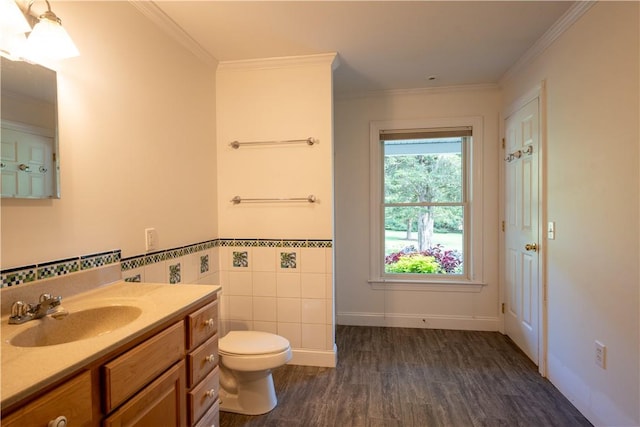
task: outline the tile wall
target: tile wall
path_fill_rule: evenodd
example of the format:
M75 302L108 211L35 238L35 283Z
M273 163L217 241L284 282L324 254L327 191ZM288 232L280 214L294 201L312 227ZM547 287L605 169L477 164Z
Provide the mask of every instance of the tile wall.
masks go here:
M205 242L167 250L126 258L121 261L122 277L125 281L136 282L161 283L177 284L181 283L198 284L218 284L218 248L219 240L211 240Z
M283 336L289 340L293 348L315 350L332 351L334 347L332 259L332 241L296 240L222 240L219 248L220 264L220 283L223 289L221 299L221 326L223 331L248 329L271 332Z
M181 247L122 259L119 250L9 269L1 271L1 287L13 286L120 262L123 280L131 282L217 284L222 286L220 305L221 333L241 329L267 331L286 337L294 349L334 351L333 252L331 240L270 240L248 239L217 239Z

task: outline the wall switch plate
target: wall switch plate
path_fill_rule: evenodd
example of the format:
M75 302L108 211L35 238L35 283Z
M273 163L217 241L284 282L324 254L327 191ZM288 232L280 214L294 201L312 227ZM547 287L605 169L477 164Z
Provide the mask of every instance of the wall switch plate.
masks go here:
M602 343L596 340L595 343L595 359L596 365L602 368L602 369L606 369L606 346Z
M547 236L549 240L554 240L555 238L555 222L551 221L549 222L548 223L547 231L548 235Z
M157 247L157 233L155 229L156 228L146 228L145 231L145 249L147 252L155 250Z

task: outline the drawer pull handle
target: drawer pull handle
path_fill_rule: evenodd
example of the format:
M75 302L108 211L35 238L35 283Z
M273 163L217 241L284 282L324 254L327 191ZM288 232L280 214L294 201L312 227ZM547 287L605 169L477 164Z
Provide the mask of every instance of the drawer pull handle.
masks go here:
M216 357L215 356L214 354L212 354L208 355L205 359L207 362L211 362L211 363L215 362Z
M207 319L209 320L204 321L204 325L208 327L213 327L215 323L214 319L212 318Z
M210 398L215 397L216 394L215 389L209 389L205 394L205 396Z
M67 418L64 416L58 416L57 418L52 420L48 422L48 427L67 427Z

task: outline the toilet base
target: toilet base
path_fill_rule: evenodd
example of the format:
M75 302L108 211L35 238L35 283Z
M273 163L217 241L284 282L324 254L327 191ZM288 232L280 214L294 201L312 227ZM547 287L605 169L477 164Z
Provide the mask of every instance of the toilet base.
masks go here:
M235 378L236 386L235 392L226 391L223 385L224 381L221 377L220 398L220 411L229 412L247 415L259 415L267 413L274 409L277 405L277 399L273 380L271 370L266 371L250 372L232 372ZM229 375L224 368L220 375Z

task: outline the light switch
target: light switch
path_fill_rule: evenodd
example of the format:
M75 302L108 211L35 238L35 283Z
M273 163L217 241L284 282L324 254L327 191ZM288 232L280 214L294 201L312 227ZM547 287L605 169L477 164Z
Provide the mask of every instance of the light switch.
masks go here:
M548 223L547 231L549 240L554 240L555 238L555 222L551 221Z
M146 228L145 231L145 248L147 252L151 251L156 249L157 245L157 236L155 228Z

